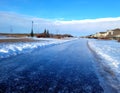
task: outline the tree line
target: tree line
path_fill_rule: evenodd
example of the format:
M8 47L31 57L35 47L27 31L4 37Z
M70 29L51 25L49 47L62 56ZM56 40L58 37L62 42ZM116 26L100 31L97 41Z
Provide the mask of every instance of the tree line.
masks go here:
M38 38L43 37L50 37L50 35L49 30L45 29L44 32L36 35ZM31 37L35 37L33 36L35 35L32 29L30 35Z

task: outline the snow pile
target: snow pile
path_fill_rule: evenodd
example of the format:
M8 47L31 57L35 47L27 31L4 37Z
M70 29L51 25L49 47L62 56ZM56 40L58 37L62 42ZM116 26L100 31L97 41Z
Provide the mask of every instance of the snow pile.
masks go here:
M99 59L96 60L99 60L100 67L102 68L104 75L102 76L105 76L106 79L112 87L118 89L116 90L120 90L120 43L119 43L115 41L99 40L89 40L88 43L89 46L92 51L96 54Z
M28 43L24 42L12 43L0 43L0 58L5 58L10 57L10 56L19 54L32 51L34 49L43 47L55 45L67 42L73 40L73 39L66 40L52 39L47 39L41 38L43 39L38 39L36 40L41 40L37 42L26 42ZM33 38L35 39L37 38Z

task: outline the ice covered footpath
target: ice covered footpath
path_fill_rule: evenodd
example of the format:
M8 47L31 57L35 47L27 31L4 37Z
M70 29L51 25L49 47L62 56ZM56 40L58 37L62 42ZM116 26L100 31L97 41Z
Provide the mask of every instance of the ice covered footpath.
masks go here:
M112 88L114 88L110 90L114 90L115 88L115 93L120 93L120 43L116 42L118 41L106 40L88 40L88 45L91 50L94 54L95 58L96 56L97 67L104 80L105 83Z
M5 58L12 56L13 56L24 53L33 51L34 49L46 47L55 45L67 42L73 40L77 39L75 38L71 38L59 39L45 38L33 38L33 40L38 40L35 42L20 42L12 43L8 42L10 43L3 42L5 43L0 43L0 59Z

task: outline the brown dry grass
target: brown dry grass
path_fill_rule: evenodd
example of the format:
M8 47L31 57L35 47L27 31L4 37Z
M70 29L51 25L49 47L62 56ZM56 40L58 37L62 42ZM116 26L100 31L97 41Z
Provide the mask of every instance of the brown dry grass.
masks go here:
M3 42L7 43L10 42L10 43L19 42L35 42L39 40L28 39L26 38L18 39L20 38L16 39L0 39L0 43L5 43Z

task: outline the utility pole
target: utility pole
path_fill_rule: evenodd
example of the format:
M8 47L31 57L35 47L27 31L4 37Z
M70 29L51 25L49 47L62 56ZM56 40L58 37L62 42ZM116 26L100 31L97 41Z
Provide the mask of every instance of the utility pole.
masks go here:
M14 32L13 31L13 29L11 25L10 27L10 33Z
M32 31L33 29L33 20L32 22Z
M33 28L33 20L32 23L31 34L30 33L31 37L34 37Z
M57 34L59 34L59 30L57 28L56 33Z

